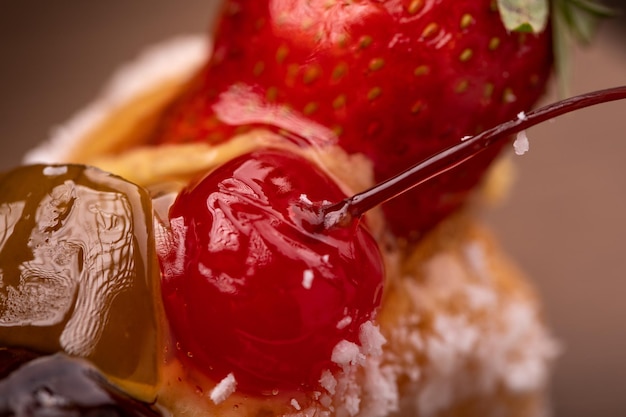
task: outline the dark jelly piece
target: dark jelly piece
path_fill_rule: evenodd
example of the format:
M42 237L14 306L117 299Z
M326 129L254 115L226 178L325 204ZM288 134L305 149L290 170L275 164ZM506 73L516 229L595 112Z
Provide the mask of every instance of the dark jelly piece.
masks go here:
M0 379L4 378L25 363L42 355L41 354L22 348L12 348L0 347Z
M72 358L62 354L53 355L35 359L20 367L0 382L0 416L15 417L77 417L81 416L100 417L156 417L161 414L149 405L136 400L128 396L109 383L95 368L83 360Z

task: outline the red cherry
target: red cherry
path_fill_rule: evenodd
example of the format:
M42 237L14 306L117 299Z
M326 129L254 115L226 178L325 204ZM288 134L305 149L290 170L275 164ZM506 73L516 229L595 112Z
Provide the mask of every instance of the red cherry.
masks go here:
M229 162L180 194L170 210L170 221L174 244L159 250L162 269L164 302L182 358L218 381L232 371L240 390L259 393L278 389L295 389L316 387L322 370L334 367L330 359L333 347L342 340L357 341L359 326L373 317L381 300L383 266L376 242L359 222L343 227L313 231L303 220L303 213L313 215L322 202L338 202L346 197L333 181L302 157L282 152L268 150L245 155Z

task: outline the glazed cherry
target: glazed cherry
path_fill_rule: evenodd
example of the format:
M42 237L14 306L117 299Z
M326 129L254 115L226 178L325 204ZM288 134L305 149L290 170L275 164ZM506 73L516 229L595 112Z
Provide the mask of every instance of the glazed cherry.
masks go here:
M232 371L240 390L261 394L278 389L304 389L316 387L322 371L334 367L330 359L333 347L342 340L357 341L360 324L373 318L380 303L383 280L383 266L377 244L360 221L326 230L307 223L307 217L314 219L321 204L343 200L346 196L331 179L302 157L284 152L265 150L239 157L219 168L199 182L180 193L170 210L171 241L158 243L162 270L164 302L181 358L218 381Z

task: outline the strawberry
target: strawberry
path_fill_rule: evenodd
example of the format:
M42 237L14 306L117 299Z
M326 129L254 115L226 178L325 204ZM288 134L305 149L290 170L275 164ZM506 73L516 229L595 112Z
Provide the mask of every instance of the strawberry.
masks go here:
M261 125L302 137L308 145L324 146L338 144L349 153L364 152L373 162L377 180L383 180L477 132L508 119L531 107L542 94L552 66L551 33L549 26L538 33L511 32L505 28L495 1L489 0L229 0L216 35L213 57L171 109L154 140L159 143L198 141L220 142L245 129ZM392 230L399 235L417 237L464 203L501 147L494 147L460 167L387 204L384 208Z

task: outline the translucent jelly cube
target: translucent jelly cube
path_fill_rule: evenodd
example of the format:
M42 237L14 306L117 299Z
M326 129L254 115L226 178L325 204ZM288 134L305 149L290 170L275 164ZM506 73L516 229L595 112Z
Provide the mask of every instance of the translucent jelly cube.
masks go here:
M151 397L158 380L158 354L161 344L160 327L161 311L158 267L155 260L150 197L143 189L120 178L93 168L76 165L49 166L35 165L16 169L0 176L0 346L27 348L44 353L61 352L88 359L115 382L141 398Z

